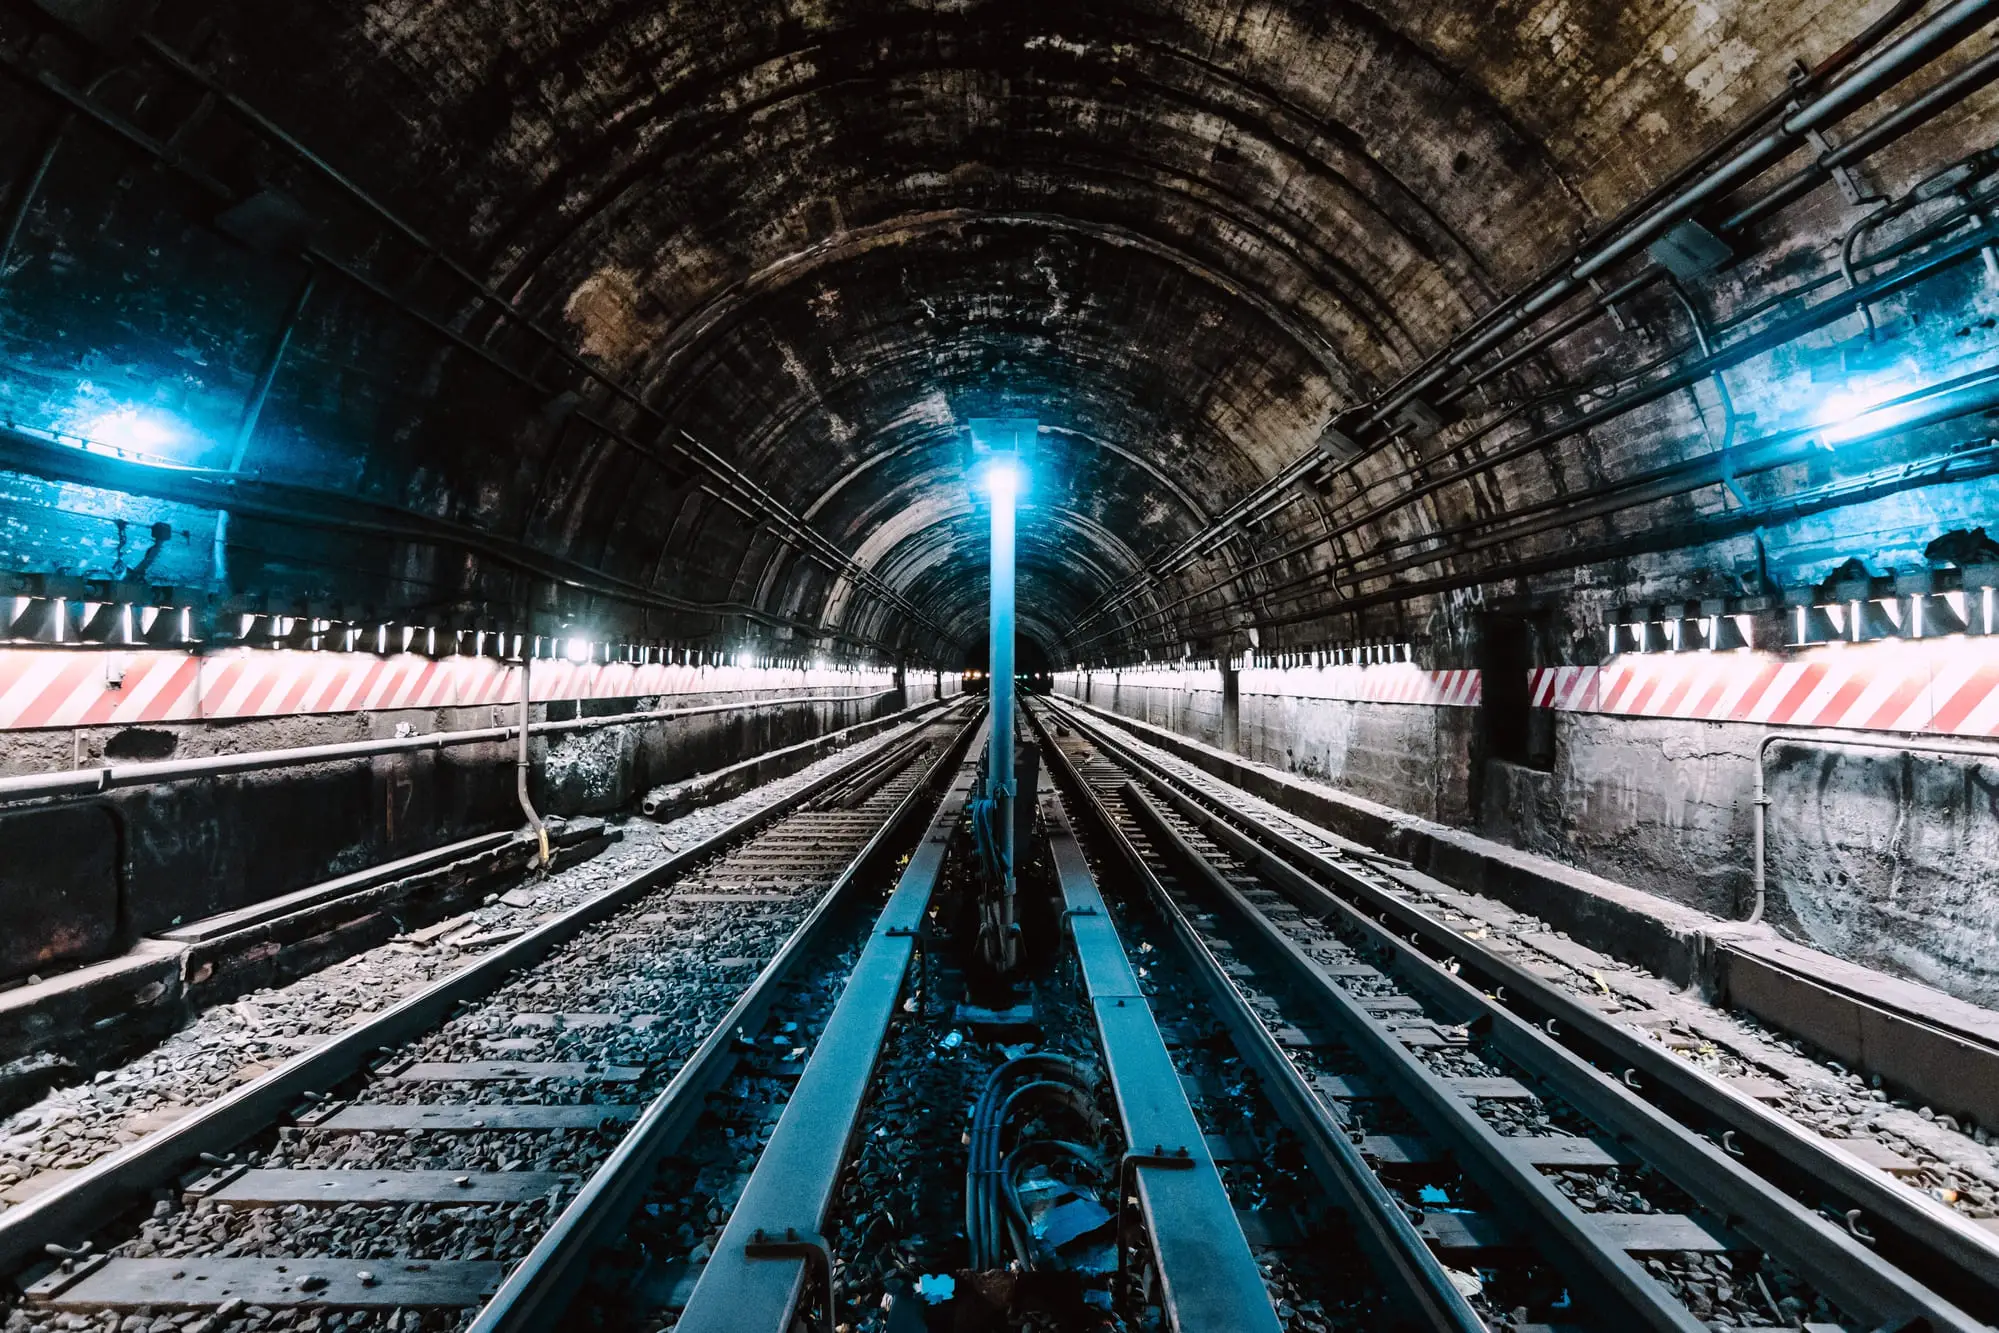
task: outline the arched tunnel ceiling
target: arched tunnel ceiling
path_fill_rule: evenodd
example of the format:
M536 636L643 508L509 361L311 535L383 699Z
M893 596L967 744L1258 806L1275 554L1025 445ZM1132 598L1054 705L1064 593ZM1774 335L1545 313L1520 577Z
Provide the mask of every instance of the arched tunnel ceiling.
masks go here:
M983 531L965 484L965 420L1014 413L1042 422L1034 506L1022 519L1022 625L1052 654L1112 591L1309 448L1329 415L1390 383L1783 84L1793 60L1817 61L1888 5L1592 0L1544 3L1121 0L1115 3L666 3L661 0L324 0L311 4L161 2L151 29L430 237L649 405L649 419L579 382L588 411L643 437L699 440L928 614L945 640L975 641L984 613ZM396 408L330 424L281 379L256 457L260 474L342 483L521 540L630 583L697 603L749 605L799 622L825 618L875 642L915 642L891 606L635 451L526 404L479 403L476 387L367 341L357 302L319 296L286 373L301 382L339 362ZM260 339L254 331L208 332L242 380ZM1362 548L1453 516L1436 508L1354 536ZM283 281L237 292L237 310L282 308ZM1308 503L1281 515L1271 550L1318 520ZM475 597L479 574L405 560ZM458 326L491 341L493 323L465 306Z

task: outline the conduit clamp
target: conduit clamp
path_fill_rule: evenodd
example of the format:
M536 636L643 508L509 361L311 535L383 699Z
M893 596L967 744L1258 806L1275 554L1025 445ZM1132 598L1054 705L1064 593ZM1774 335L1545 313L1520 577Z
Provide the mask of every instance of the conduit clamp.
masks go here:
M817 1276L825 1293L824 1333L835 1333L837 1296L830 1245L822 1234L811 1232L800 1233L795 1227L787 1227L783 1238L777 1238L758 1227L744 1246L744 1256L750 1259L800 1259L805 1262L809 1276Z

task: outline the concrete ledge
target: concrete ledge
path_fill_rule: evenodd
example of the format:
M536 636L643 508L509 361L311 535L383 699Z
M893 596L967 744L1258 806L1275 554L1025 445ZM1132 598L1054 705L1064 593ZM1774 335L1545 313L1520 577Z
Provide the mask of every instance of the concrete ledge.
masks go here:
M480 897L490 888L528 873L538 847L523 831L475 839L308 890L249 909L177 929L161 938L188 946L183 975L191 1012L259 988L283 984L387 940L397 933L444 916ZM595 855L619 837L596 818L551 819L552 868L562 868ZM322 891L340 885L337 894Z
M1725 927L1715 933L1715 990L1721 1000L1801 1037L1857 1069L1864 1069L1911 1092L1936 1110L1966 1117L1985 1127L1999 1126L1999 1015L1928 988L1784 940Z
M416 922L437 918L528 870L536 845L522 834L503 832L448 846L176 929L165 938L143 938L122 956L82 967L40 982L0 992L0 1113L41 1095L49 1087L169 1034L199 1010L257 988L289 981L379 943ZM617 838L597 818L550 822L557 867L593 856Z
M456 842L370 868L156 934L158 939L196 945L338 898L503 846L519 836L515 831L501 831Z
M87 1048L116 1046L129 1039L164 1036L177 1028L185 1015L183 969L187 945L142 939L132 950L117 958L91 964L46 980L0 992L0 1112L31 1100L88 1060Z
M1541 919L1577 941L1682 985L1697 985L1714 1003L1735 1007L1802 1039L1853 1068L1878 1075L1934 1108L1999 1128L1999 1015L1929 988L1783 939L1766 927L1727 921L1557 862L1320 785L1065 695L1060 701L1134 734L1210 774L1355 842L1406 861L1413 868L1457 889L1484 894Z
M916 715L943 707L946 701L934 700L789 746L759 754L726 767L653 789L642 798L641 810L648 817L663 820L678 818L701 806L718 803L796 772L834 751L913 719Z

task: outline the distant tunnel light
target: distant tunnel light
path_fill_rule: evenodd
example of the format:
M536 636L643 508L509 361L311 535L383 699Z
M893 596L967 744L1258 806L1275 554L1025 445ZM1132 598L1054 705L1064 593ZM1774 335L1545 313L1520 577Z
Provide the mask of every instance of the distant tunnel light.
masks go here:
M565 655L570 662L580 665L586 663L590 656L590 643L584 638L569 638L565 645Z

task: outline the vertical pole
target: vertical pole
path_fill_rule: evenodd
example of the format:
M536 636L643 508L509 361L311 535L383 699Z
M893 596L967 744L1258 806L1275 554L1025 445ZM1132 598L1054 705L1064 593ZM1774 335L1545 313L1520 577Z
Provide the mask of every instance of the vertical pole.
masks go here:
M1004 924L1010 928L1013 918L1014 872L1014 662L1015 504L1019 476L1008 466L995 466L988 479L991 498L990 690L991 726L988 797L995 802L996 838L1005 868L1003 892ZM1004 946L1011 962L1011 939Z
M530 734L531 726L531 635L525 631L521 636L521 686L518 734L517 781L517 798L528 823L537 837L539 866L546 870L550 862L550 848L546 826L533 805L529 791L531 768ZM524 631L531 629L531 622L523 619Z
M1232 754L1241 754L1240 737L1240 680L1237 664L1232 653L1225 653L1220 659L1221 691L1221 748Z

